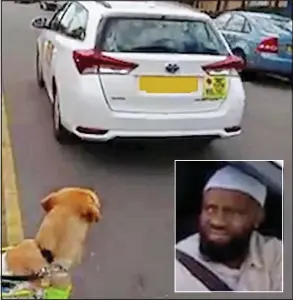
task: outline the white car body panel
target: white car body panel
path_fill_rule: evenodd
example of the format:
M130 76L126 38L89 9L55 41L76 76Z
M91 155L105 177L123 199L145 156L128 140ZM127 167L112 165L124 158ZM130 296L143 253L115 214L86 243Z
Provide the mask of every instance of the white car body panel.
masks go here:
M83 42L54 32L50 30L42 30L37 41L44 81L49 97L53 102L53 77L56 84L60 101L60 111L63 127L84 140L105 141L118 137L153 137L204 136L208 135L226 138L240 134L241 130L234 132L226 132L225 128L241 126L245 105L245 94L241 80L238 75L231 76L229 80L229 90L227 99L222 101L201 101L203 80L205 73L201 68L202 64L224 59L220 56L213 57L208 55L178 55L164 54L163 59L154 54L136 53L105 53L111 57L138 63L139 67L129 74L124 76L114 75L80 75L73 61L72 54L74 50L93 49L96 41L96 32L100 19L107 14L167 14L182 18L201 19L210 22L210 18L206 15L180 5L161 2L147 4L143 2L135 5L131 2L109 2L113 8L108 9L94 2L77 1L90 11L89 16L86 37ZM144 94L137 89L137 79L141 74L158 76L163 75L162 68L167 62L176 62L181 66L181 75L193 75L199 78L199 88L197 92L186 94ZM46 61L43 49L48 40L55 44L50 66ZM102 135L90 134L82 134L75 129L79 127L106 129L107 133ZM223 38L223 43L228 47L226 43Z

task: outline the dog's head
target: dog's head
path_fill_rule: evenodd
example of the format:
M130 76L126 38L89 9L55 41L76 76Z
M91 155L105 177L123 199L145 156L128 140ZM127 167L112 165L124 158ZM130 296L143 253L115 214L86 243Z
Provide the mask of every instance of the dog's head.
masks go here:
M97 194L90 189L80 188L64 188L50 194L41 201L41 205L46 212L48 212L57 207L66 207L67 211L72 211L76 213L83 219L90 223L97 222L101 219L101 207L99 198Z

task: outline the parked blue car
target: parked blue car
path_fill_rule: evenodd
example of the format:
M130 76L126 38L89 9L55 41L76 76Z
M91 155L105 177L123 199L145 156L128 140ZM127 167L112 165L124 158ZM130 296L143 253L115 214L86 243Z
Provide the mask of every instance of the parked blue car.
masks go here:
M245 71L251 71L279 75L291 78L292 74L292 21L288 18L273 14L242 11L228 11L223 13L214 19L215 24L222 33L230 46L234 54L241 57L245 63Z

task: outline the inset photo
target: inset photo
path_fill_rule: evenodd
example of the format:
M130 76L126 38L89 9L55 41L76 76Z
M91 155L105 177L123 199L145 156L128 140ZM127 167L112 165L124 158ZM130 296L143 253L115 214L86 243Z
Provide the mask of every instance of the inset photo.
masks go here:
M283 160L264 161L177 161L175 163L175 228L174 273L175 293L230 292L283 292Z

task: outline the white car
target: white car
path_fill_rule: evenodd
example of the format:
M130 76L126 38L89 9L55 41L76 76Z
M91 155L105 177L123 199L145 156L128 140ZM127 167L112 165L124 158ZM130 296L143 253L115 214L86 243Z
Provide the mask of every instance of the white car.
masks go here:
M108 141L116 138L197 137L206 142L218 138L225 138L240 135L245 102L245 93L237 70L242 68L243 62L238 58L233 56L225 40L213 24L210 17L191 8L175 2L121 1L77 1L64 3L49 20L43 17L35 18L32 22L33 27L41 30L36 45L37 80L40 87L45 87L53 106L54 133L59 142L67 141L68 134L77 136L83 140L100 141Z

